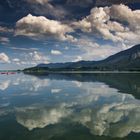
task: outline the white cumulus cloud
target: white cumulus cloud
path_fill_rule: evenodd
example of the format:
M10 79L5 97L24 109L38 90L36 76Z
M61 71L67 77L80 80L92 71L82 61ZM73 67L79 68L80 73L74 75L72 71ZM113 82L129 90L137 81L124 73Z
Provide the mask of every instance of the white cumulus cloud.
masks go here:
M57 50L51 50L51 54L56 55L61 55L63 53L61 51Z
M17 20L16 27L15 35L21 35L26 36L37 39L42 38L48 38L53 37L60 40L65 41L67 40L72 41L74 40L73 36L69 35L69 33L73 32L73 29L69 26L60 22L55 20L51 20L45 17L41 16L33 16L30 14L25 17L24 17L18 21Z
M0 63L10 63L10 60L8 56L4 53L0 53Z
M88 16L77 22L73 23L75 27L83 31L84 32L92 33L97 36L101 37L106 40L111 40L114 42L135 43L135 44L139 43L140 37L140 10L131 10L128 6L121 4L119 5L113 5L109 7L97 7L93 8Z

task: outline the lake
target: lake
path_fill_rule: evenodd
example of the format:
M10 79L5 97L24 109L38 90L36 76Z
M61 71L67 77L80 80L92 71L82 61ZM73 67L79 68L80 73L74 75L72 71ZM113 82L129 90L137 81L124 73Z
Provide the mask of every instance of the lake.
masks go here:
M74 74L59 74L37 75L26 75L21 73L13 75L0 75L0 140L119 140L140 140L140 74L132 73L110 73L106 73Z

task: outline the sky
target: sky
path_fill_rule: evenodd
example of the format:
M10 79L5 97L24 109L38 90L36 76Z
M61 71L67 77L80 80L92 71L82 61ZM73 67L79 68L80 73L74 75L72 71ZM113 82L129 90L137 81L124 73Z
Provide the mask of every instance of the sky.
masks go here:
M121 51L129 48L135 45L140 43L140 4L139 0L1 0L0 3L0 70L9 69L23 69L27 67L31 67L41 63L71 62L74 62L84 60L93 60L95 61L104 59L111 55Z

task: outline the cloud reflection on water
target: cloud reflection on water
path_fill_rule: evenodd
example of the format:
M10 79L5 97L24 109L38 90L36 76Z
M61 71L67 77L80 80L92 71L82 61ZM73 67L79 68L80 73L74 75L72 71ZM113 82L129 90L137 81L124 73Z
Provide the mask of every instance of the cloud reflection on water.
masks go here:
M47 126L52 125L63 122L64 118L69 120L69 121L74 123L78 123L88 128L93 135L117 137L124 137L128 135L132 132L139 133L140 131L140 101L136 99L131 95L122 93L119 93L117 89L111 88L103 83L94 82L96 83L89 82L81 83L80 84L81 85L80 90L82 90L81 94L76 94L71 98L67 101L60 98L55 100L55 105L51 106L42 104L25 107L16 109L17 121L19 123L30 130L37 128L43 128ZM79 84L75 86L79 88ZM73 84L73 82L70 83Z
M0 107L0 116L8 115L14 112L16 116L16 121L22 126L26 128L31 131L37 128L45 128L51 125L55 127L59 122L59 124L64 123L65 125L65 120L70 123L75 124L79 124L83 126L89 130L91 134L101 136L119 137L122 138L129 135L132 132L136 133L140 133L140 100L136 99L133 95L120 92L118 89L112 88L108 85L102 82L92 81L86 81L82 82L75 80L66 80L46 78L42 77L40 78L32 76L24 75L20 75L16 77L11 77L1 80L0 90L9 91L5 94L1 94ZM17 98L18 101L23 100L22 95L26 97L25 104L20 103L12 106L11 102L16 101L13 99ZM33 97L35 94L38 99L32 103ZM21 93L11 93L15 89ZM26 103L27 98L31 103ZM53 93L60 93L58 94L51 94ZM68 132L69 128L66 129Z

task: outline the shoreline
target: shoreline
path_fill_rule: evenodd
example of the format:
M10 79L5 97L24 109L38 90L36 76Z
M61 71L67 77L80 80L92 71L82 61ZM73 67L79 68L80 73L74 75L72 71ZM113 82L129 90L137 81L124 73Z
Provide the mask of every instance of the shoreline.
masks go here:
M62 74L60 73L64 74L62 73L73 74L86 74L99 73L140 73L140 71L48 71L44 72L46 71L42 72L24 72L23 70L23 73L31 74L35 73L33 74L54 74L52 73L56 74L59 73Z

